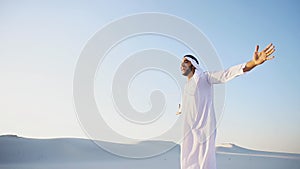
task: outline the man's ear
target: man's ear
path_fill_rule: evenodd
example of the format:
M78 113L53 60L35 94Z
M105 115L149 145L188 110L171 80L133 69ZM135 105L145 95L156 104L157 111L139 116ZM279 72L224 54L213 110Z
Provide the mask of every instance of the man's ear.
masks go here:
M191 68L193 72L194 72L196 68L192 65L191 64Z

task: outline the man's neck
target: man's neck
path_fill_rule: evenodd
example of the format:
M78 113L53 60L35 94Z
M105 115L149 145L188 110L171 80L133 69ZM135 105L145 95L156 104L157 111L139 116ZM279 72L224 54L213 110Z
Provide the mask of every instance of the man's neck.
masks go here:
M193 76L194 72L190 72L187 77L189 81Z

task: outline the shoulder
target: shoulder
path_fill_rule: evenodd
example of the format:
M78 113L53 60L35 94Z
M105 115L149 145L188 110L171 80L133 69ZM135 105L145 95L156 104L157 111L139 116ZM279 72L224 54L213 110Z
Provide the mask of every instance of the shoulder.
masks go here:
M194 79L197 84L199 81L204 82L209 82L207 81L209 73L208 71L200 71L196 70L192 78Z

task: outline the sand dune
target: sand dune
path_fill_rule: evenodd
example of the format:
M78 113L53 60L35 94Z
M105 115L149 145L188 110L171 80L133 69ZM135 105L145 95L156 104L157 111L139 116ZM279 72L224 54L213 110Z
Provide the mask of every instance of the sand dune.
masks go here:
M280 158L295 159L300 159L300 154L286 153L274 152L260 151L256 150L252 150L241 147L234 144L228 143L223 143L225 144L218 145L216 148L217 152L220 154L233 154L238 155L236 154L243 155L251 156L268 157Z
M247 149L230 143L228 144L222 144L216 147L217 153L217 162L220 169L300 169L300 154L299 154L272 152L253 150Z
M0 136L0 168L3 169L34 168L44 169L54 168L56 169L60 168L64 169L69 168L74 169L78 168L87 169L98 168L103 169L131 168L129 169L140 168L148 169L153 168L179 168L180 164L179 158L180 148L178 145L166 153L151 158L139 159L124 158L110 153L102 149L91 140L74 138L39 139L33 139L14 136L9 136ZM145 142L138 145L138 150L148 149L152 149L160 146L164 144L172 144L169 142L157 142ZM112 144L112 147L119 147L121 148L126 145L104 142L101 143L106 144Z
M0 136L0 169L19 169L32 168L44 169L56 168L54 169L63 168L63 169L70 168L75 169L79 168L90 169L94 168L113 169L123 168L136 169L151 169L155 168L160 169L180 169L180 146L178 145L166 152L157 156L139 159L121 157L110 153L100 148L93 141L85 139L71 138L41 139L36 139L24 138L12 135ZM245 149L236 145L228 143L217 146L217 163L219 169L300 169L300 154L281 153L269 152ZM175 144L175 143L163 141L149 141L138 143L138 151L151 150L158 149L166 145ZM129 145L105 142L100 142L104 144L109 144L113 147L117 148L133 145Z

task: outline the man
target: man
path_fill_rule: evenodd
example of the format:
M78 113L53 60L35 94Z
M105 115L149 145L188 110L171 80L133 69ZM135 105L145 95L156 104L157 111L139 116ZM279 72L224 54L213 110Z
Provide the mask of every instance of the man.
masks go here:
M216 156L215 149L216 127L216 121L213 103L213 84L224 83L251 70L255 67L275 57L271 54L275 51L275 47L271 42L265 49L260 52L258 50L260 46L257 45L252 58L249 62L231 67L227 70L214 72L206 72L202 71L196 58L191 55L185 55L181 64L181 70L183 75L188 77L184 88L181 105L177 114L182 114L184 117L184 136L181 148L181 169L216 169Z

